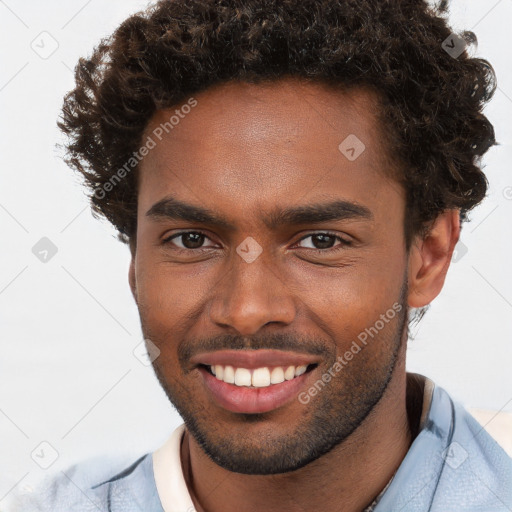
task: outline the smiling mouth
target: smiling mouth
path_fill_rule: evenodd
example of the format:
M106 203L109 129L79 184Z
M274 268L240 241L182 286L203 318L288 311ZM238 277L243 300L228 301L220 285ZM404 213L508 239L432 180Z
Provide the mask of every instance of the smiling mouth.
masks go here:
M305 365L293 365L277 366L271 367L267 366L251 369L229 365L212 365L200 364L199 366L220 381L240 387L253 388L265 388L274 386L297 378L304 374L312 371L318 365L315 363Z

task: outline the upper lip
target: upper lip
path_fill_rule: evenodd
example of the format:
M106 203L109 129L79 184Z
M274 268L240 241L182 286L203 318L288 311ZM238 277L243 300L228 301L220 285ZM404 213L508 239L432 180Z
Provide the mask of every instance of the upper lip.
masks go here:
M256 369L254 368L281 366L284 367L317 364L319 360L313 356L309 355L270 349L259 349L257 350L227 350L204 353L192 357L191 362L197 366L202 364L211 366L218 365L225 366L229 365L237 368Z

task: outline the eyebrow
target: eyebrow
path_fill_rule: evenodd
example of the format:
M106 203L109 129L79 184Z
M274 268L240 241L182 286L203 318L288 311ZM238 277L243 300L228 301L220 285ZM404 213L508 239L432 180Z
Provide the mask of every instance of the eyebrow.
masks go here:
M293 207L281 208L277 207L267 215L263 217L263 221L268 229L275 230L281 226L286 225L312 224L330 221L351 220L373 220L374 216L370 209L365 206L345 200L336 200L331 202ZM164 219L181 220L220 227L232 231L236 231L237 227L225 218L203 207L190 204L179 200L170 195L156 203L146 212L146 216L158 220Z

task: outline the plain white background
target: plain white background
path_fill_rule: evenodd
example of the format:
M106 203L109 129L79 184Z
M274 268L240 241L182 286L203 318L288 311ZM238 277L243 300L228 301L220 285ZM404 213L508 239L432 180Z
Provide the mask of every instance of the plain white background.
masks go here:
M142 340L137 311L127 283L129 249L116 240L113 228L92 218L78 178L59 158L55 145L59 138L56 122L64 94L74 86L72 70L79 57L88 55L101 38L110 34L128 15L145 7L146 2L135 0L102 2L95 0L24 2L0 1L0 40L2 55L0 72L1 152L0 224L1 228L0 303L0 501L12 489L26 489L46 473L37 463L47 465L59 454L48 473L78 460L101 454L125 454L129 459L158 447L181 421L163 394L150 367L144 366L132 353ZM408 369L427 375L467 406L512 412L512 271L510 267L512 206L511 150L512 78L508 51L512 16L512 1L461 0L453 2L451 20L455 29L474 29L480 42L476 53L491 61L497 73L499 89L485 112L494 124L500 145L490 150L483 163L491 186L487 200L473 212L461 235L468 252L452 265L443 291L417 329L415 339L409 342ZM33 246L47 236L58 250L45 264L32 253Z

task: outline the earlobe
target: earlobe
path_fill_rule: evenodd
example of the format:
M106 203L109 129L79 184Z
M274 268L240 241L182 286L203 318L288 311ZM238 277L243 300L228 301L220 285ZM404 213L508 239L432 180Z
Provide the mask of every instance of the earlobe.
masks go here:
M135 301L137 304L137 290L136 286L135 265L135 261L134 257L132 257L129 268L129 271L128 275L130 288Z
M460 234L460 217L459 210L447 210L436 218L426 236L413 242L409 256L408 278L409 286L408 303L410 307L417 308L424 307L437 297L442 289L451 260L452 255Z

